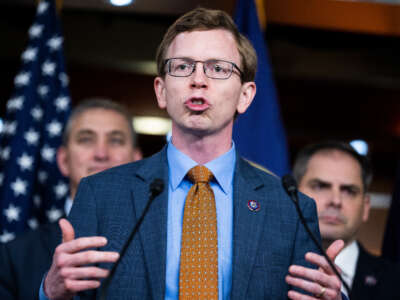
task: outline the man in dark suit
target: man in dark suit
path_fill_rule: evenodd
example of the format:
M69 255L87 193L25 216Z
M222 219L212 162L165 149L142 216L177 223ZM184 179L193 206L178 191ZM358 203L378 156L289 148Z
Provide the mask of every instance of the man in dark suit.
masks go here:
M59 149L57 155L58 165L63 174L70 178L70 197L67 201L65 210L67 214L72 204L72 200L75 196L78 184L81 178L117 165L140 159L141 155L135 145L135 137L130 116L126 114L125 109L109 100L86 100L76 107L67 123L63 138L63 144ZM45 225L18 237L14 241L0 245L0 299L4 300L19 299L33 299L37 297L40 285L44 274L50 267L54 250L61 241L61 232L57 223Z
M369 254L356 239L357 233L362 224L368 220L370 205L370 198L367 193L372 177L372 172L367 158L359 154L349 145L345 143L332 141L310 145L301 150L296 158L293 171L301 191L316 200L319 219L319 223L323 244L326 248L333 240L342 239L345 243L345 248L340 252L335 261L342 271L342 276L351 289L350 300L386 299L400 299L400 293L398 289L398 281L400 277L400 271L398 267L382 259Z
M250 165L237 154L232 139L232 129L236 114L244 113L252 101L256 91L254 80L256 69L256 54L248 40L239 33L231 18L225 12L198 8L182 16L169 28L158 50L157 59L159 76L155 78L154 85L159 107L167 110L172 120L172 138L162 151L147 159L112 169L82 180L69 218L72 225L66 220L59 221L63 234L63 243L57 247L51 267L44 281L41 299L70 299L76 295L80 299L96 299L100 280L108 275L109 262L115 262L122 247L134 225L143 213L155 179L160 178L165 188L155 198L145 216L138 233L134 238L120 264L111 283L107 299L274 299L302 299L305 293L313 294L306 299L341 299L340 283L322 257L315 253L306 253L315 249L298 219L295 208L281 186L279 179ZM185 249L181 244L188 203L193 186L192 170L200 170L206 174L212 173L210 183L202 178L201 185L211 193L212 208L216 222L217 246L209 252L217 251L217 260L199 247L189 256L192 266L182 264ZM301 195L300 205L314 233L318 235L317 219L314 201ZM200 233L199 241L187 237L182 243L214 243L215 237L199 227L194 227L192 234ZM187 268L195 268L206 260L214 267L208 270L199 267L190 281L180 278ZM337 241L327 250L332 258L340 251L344 243ZM217 280L207 281L211 272L217 263ZM203 219L192 217L199 225ZM217 293L208 293L209 289L216 289ZM199 203L199 212L203 209Z

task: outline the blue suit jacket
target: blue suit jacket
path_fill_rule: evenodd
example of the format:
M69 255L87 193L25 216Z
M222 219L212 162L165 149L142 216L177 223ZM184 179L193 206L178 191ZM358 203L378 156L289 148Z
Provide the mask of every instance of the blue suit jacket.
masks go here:
M161 178L165 184L163 192L155 198L138 232L121 262L116 272L109 290L107 299L136 299L140 300L151 299L157 300L164 299L165 291L167 227L168 177L168 166L165 147L161 152L147 159L108 170L82 180L69 217L78 236L90 236L99 235L107 237L108 243L104 250L120 251L129 234L144 208L149 197L149 185L156 178ZM288 286L285 281L290 264L308 265L303 257L307 251L317 251L299 221L294 205L281 186L280 180L252 166L242 159L238 158L235 168L234 181L234 210L232 281L231 300L268 299L274 300L287 299ZM300 194L301 208L314 234L319 237L316 209L314 201ZM98 291L90 291L79 294L78 299L95 299ZM256 200L260 205L260 210L256 212L250 210L247 205L249 200ZM103 264L105 268L110 264Z

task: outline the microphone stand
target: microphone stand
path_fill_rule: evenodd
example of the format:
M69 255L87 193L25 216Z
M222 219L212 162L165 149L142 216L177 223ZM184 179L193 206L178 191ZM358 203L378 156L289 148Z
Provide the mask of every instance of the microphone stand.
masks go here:
M126 252L128 247L136 234L144 218L148 211L150 206L157 195L158 196L164 189L164 184L162 180L157 178L151 182L150 187L150 194L149 199L139 219L135 225L123 247L120 252L120 256L113 266L108 277L104 281L100 289L100 293L99 300L106 300L107 291L116 270L119 264Z

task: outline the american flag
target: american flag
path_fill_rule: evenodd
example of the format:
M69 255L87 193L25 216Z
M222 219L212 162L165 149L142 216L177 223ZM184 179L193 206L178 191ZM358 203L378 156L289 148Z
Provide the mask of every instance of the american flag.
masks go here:
M13 239L17 234L29 228L34 229L40 224L55 221L63 214L64 203L68 193L68 185L66 180L60 173L56 164L56 151L60 144L63 127L70 113L70 99L68 87L68 78L66 74L62 47L63 41L54 1L50 0L42 0L37 7L35 19L28 32L29 36L28 46L21 55L22 65L21 69L14 79L14 92L12 96L6 103L7 108L0 140L0 242L6 242Z

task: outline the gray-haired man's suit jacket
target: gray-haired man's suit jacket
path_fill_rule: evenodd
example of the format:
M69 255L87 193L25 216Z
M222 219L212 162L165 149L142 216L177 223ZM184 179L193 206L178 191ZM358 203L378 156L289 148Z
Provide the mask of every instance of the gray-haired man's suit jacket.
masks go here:
M141 300L150 299L159 300L164 299L165 291L166 261L168 182L168 165L166 155L166 147L160 152L147 159L108 170L82 180L69 218L75 229L78 236L92 236L99 235L107 237L108 243L104 250L120 251L134 225L141 214L148 200L150 183L156 178L161 178L165 184L163 192L155 198L138 232L116 272L109 290L107 299L114 300L134 299ZM235 169L234 180L234 210L232 281L231 300L269 299L273 300L286 299L289 286L284 282L290 264L306 264L304 257L306 252L316 250L298 219L294 205L282 188L279 179L251 166L242 159L238 158ZM300 205L312 231L319 237L316 209L313 201L301 195ZM80 299L95 299L97 290L79 294ZM248 207L248 200L256 200L260 205L259 211L251 211Z

